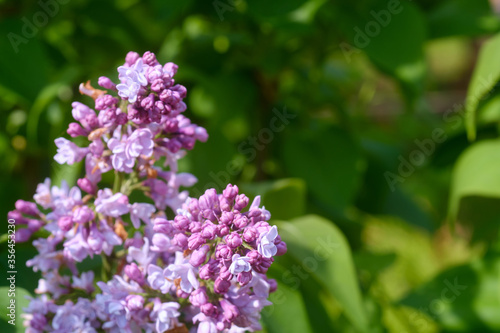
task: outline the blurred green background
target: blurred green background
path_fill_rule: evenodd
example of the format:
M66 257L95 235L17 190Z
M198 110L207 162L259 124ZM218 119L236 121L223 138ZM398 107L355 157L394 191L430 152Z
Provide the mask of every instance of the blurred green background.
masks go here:
M222 188L231 181L251 195L261 194L290 251L276 262L269 274L279 281L279 292L270 298L275 304L262 314L266 332L500 332L500 145L499 136L500 94L497 88L500 75L500 25L494 3L486 0L366 0L350 1L300 0L278 1L252 0L180 1L94 0L0 1L0 141L1 212L4 217L18 199L30 200L38 183L48 176L74 183L83 167L63 168L53 161L55 137L66 136L73 100L88 102L78 92L79 83L106 75L116 80L116 71L128 51L154 51L162 64L171 60L180 66L175 80L188 88L186 115L209 130L209 142L198 144L181 163L181 170L194 173L199 180L191 192L195 197L208 187ZM28 244L17 244L18 293L33 292L38 276L22 264L35 253ZM0 262L5 272L7 259L4 234Z

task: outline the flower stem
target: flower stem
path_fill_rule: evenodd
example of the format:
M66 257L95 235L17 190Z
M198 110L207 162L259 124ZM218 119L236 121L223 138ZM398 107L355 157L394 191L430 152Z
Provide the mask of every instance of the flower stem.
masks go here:
M121 191L122 183L124 179L124 173L116 171L115 170L115 174L113 188L113 192L116 193Z
M101 255L102 261L101 274L101 278L102 278L104 282L106 282L110 279L111 271L111 267L108 256L106 254L102 253Z

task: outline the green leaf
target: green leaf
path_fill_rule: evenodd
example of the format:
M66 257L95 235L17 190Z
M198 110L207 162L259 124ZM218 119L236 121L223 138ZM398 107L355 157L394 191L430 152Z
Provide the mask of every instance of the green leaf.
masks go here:
M476 111L481 100L485 99L492 89L493 89L500 78L500 63L498 60L500 57L500 34L497 34L482 46L477 63L470 83L468 89L466 100L466 109L465 120L466 128L469 140L474 140L476 136Z
M418 288L401 300L400 304L412 307L422 311L433 318L447 331L474 332L497 332L500 328L500 317L497 312L500 307L500 285L497 281L500 277L500 257L495 254L469 264L452 268L440 274L433 279ZM412 315L415 321L425 320L421 313L416 312Z
M343 210L352 203L359 187L364 165L364 161L358 144L352 139L348 133L341 129L333 127L327 130L311 132L296 132L284 142L284 156L285 164L291 176L302 178L306 181L308 188L317 200L334 209Z
M248 10L254 15L258 17L265 17L283 15L288 13L296 9L306 2L305 0L276 1L254 0L248 3Z
M10 326L11 332L24 332L25 330L23 323L23 318L21 317L22 309L29 305L29 301L25 296L32 296L29 292L22 288L18 287L15 288L15 296L11 297L9 296L10 290L11 289L7 286L0 287L0 295L3 295L0 298L0 307L2 310L0 313L0 328L2 328L2 332L10 332L3 329ZM13 298L15 301L15 328L16 329L12 330L13 326L7 322L12 319L7 316L7 308L12 303L10 303ZM20 278L20 276L16 276L16 278Z
M271 213L273 219L277 219L286 220L303 215L305 211L306 195L306 184L302 179L292 178L287 179L282 179L275 181L263 182L259 183L243 184L241 187L243 191L248 195L254 196L261 195L261 205L264 205Z
M429 30L432 38L440 38L452 36L473 36L495 32L500 27L498 17L496 17L492 11L489 0L477 0L473 1L467 0L448 0L441 3L428 15Z
M476 143L466 150L458 160L453 171L452 177L449 207L448 211L451 223L454 223L458 215L461 200L468 196L477 196L489 198L500 198L500 140L487 140Z
M341 231L330 221L316 215L309 215L294 219L289 222L277 222L279 233L283 240L287 243L288 251L288 256L292 256L297 262L301 263L302 274L290 277L300 281L310 275L328 291L337 301L341 306L346 316L359 332L368 332L368 318L362 300L349 246Z
M276 292L270 295L269 299L273 304L265 308L262 313L262 318L268 332L273 333L289 332L294 333L306 333L313 332L308 318L305 304L302 296L299 290L290 287L282 282L278 281L278 288ZM293 317L293 321L289 319Z
M40 40L41 30L33 26L35 30L29 30L25 22L20 19L4 19L0 28L0 34L5 37L0 39L0 48L2 51L2 57L0 57L0 85L19 95L32 102L48 80L48 71L50 68L47 56ZM27 39L24 35L23 29L33 31Z
M427 37L425 20L419 8L414 4L408 1L392 1L372 0L361 9L353 3L346 6L351 8L340 12L338 19L342 29L348 38L349 47L340 45L344 52L348 49L354 48L365 52L369 57L381 70L394 77L400 82L404 93L412 103L422 96L427 68L423 50ZM345 53L347 58L349 53Z
M480 105L477 112L478 114L478 124L482 124L495 123L500 121L500 94L497 94Z
M425 22L422 14L416 6L409 2L402 2L402 10L399 14L394 14L386 27L381 27L381 31L379 35L372 38L365 50L369 57L383 70L397 78L402 84L403 89L410 98L415 98L420 96L423 91L423 83L426 73L426 64L423 51L424 42L426 41L426 35ZM384 7L388 3L384 0Z

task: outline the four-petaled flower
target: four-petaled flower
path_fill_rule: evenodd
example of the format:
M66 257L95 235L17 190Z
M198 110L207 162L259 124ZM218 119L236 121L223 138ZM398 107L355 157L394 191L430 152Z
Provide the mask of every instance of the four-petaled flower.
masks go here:
M266 232L261 233L259 236L258 248L258 252L263 256L267 258L271 258L272 256L276 255L277 251L277 247L275 246L274 241L278 235L277 228L276 226L273 226Z
M243 272L249 272L251 269L251 264L248 262L252 259L246 256L243 256L243 257L238 254L234 254L232 257L232 262L229 268L230 272L234 275Z

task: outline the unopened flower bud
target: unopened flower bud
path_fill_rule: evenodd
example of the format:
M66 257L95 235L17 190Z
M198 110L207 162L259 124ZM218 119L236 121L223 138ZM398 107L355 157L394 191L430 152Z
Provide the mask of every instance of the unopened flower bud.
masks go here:
M39 216L40 213L35 203L22 200L17 200L15 204L16 209L22 213L36 217Z
M242 241L240 235L235 232L234 232L230 234L225 238L227 245L234 249L242 245Z
M192 266L197 267L204 263L206 259L208 253L210 249L210 245L204 245L199 249L194 251L191 255L189 262Z
M142 285L145 281L144 277L138 266L134 263L128 265L126 265L124 269L125 274L132 280Z
M116 90L116 86L108 77L102 76L98 78L98 85L106 89L115 90Z
M252 277L252 272L250 271L246 272L240 272L237 276L237 281L243 286L247 284L251 281Z
M219 277L215 280L214 287L214 291L219 294L226 294L229 289L231 285L230 281L224 280Z

